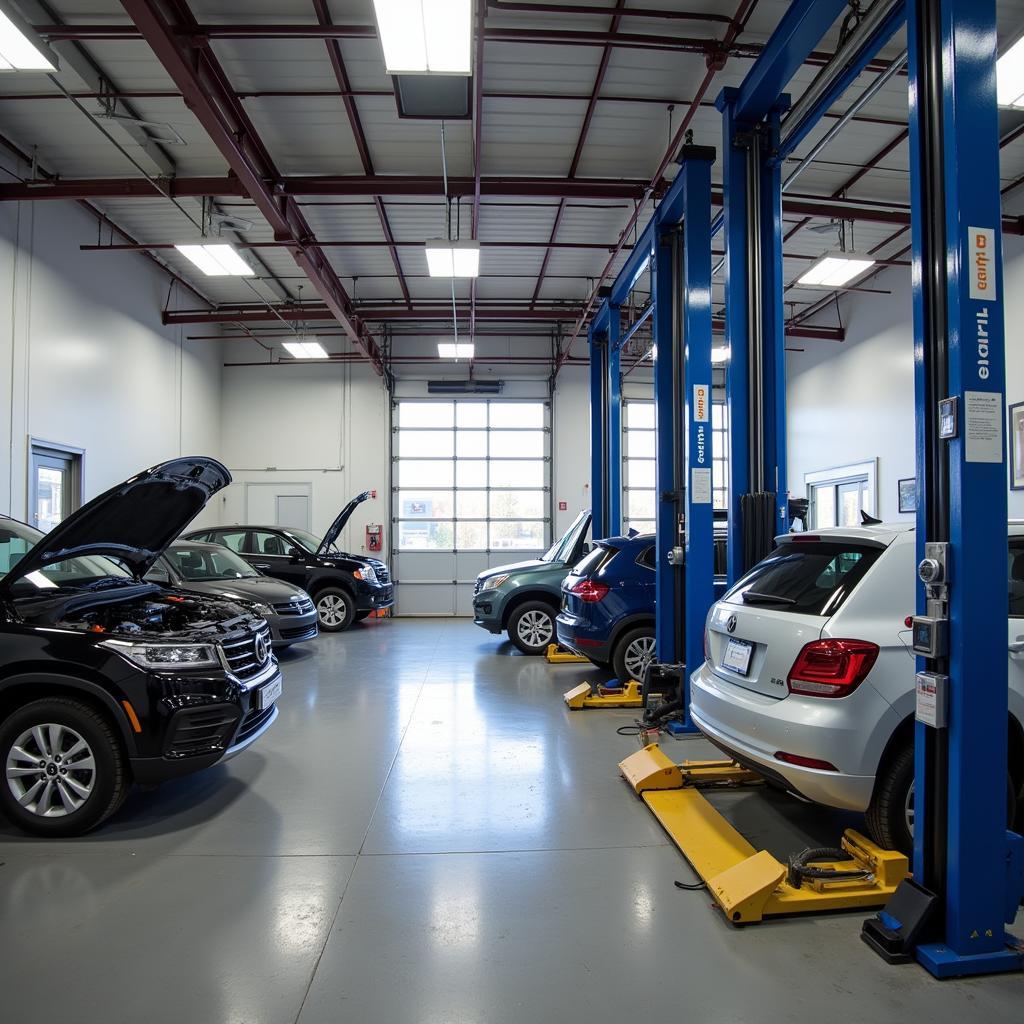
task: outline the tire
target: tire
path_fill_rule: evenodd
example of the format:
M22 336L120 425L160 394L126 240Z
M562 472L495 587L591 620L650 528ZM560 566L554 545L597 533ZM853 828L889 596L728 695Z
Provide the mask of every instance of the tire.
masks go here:
M911 745L901 749L897 755L889 761L884 774L877 778L871 803L865 813L868 832L871 838L882 847L900 851L909 856L913 856L914 782L914 749ZM1012 779L1007 772L1007 818L1008 826L1013 822L1016 804Z
M125 754L109 720L91 707L71 698L57 697L34 701L14 711L0 726L0 763L5 777L0 781L0 807L12 823L35 835L54 838L76 836L95 828L120 807L130 787ZM65 759L69 754L73 756L72 768ZM39 769L39 761L45 762L45 769Z
M644 670L654 656L655 631L653 625L647 625L628 630L616 643L612 661L613 670L620 683L625 685L632 681L642 682Z
M555 621L556 611L548 604L541 601L528 601L516 608L510 617L507 628L509 638L523 654L533 656L544 655L548 645L556 642Z
M354 598L347 590L336 587L327 587L317 592L314 598L320 630L327 632L339 632L347 630L355 621L356 609Z

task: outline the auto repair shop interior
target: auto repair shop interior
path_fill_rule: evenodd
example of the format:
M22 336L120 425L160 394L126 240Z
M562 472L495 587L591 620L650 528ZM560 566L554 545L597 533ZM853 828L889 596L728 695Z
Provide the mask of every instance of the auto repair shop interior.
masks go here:
M1018 1021L1024 1001L1024 106L1024 1L993 0L0 0L0 491L0 1020L109 1024L537 1024L648 1019L758 1024L816 1020Z

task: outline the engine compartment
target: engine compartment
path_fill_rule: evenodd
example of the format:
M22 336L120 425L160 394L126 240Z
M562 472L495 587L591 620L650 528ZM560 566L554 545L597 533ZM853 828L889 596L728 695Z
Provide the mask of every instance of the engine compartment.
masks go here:
M185 638L217 638L246 629L251 631L259 617L246 607L230 600L145 587L132 596L107 594L86 597L82 595L29 608L22 604L21 611L25 620L98 634L148 639Z

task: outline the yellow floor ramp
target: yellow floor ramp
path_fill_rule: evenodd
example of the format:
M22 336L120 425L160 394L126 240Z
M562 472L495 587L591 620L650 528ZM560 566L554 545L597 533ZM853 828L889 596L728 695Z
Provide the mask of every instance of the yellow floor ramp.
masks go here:
M578 663L589 664L589 659L571 652L563 648L556 644L549 644L546 650L545 657L546 661L551 664L576 664Z
M590 683L582 683L564 694L563 698L568 708L574 710L600 708L642 708L644 704L641 684L632 680L624 687L609 687L599 686L593 689Z
M883 906L908 871L908 859L901 853L882 849L855 830L847 830L840 842L845 859L813 861L814 873L827 877L790 878L790 869L767 851L758 851L701 795L700 788L745 785L758 782L757 775L730 761L687 761L677 765L655 744L650 744L619 763L623 777L644 801L706 885L709 892L731 922L738 924L761 922L765 917ZM840 871L855 877L827 878L828 871Z

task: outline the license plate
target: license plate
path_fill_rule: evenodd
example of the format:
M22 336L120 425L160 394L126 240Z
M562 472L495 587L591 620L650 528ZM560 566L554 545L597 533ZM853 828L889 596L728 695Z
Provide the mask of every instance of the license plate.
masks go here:
M749 670L750 662L753 651L753 645L745 641L729 638L723 660L723 666L741 675L746 676Z
M277 679L265 685L257 691L258 710L264 710L272 706L278 699L282 692L282 680L279 676Z

